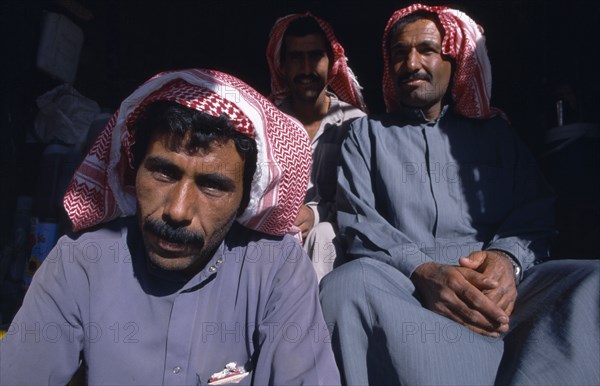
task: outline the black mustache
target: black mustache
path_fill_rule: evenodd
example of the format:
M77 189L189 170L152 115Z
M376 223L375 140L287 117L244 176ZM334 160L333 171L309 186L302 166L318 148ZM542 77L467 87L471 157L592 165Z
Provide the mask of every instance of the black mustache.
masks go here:
M431 81L431 77L428 73L414 72L416 73L412 73L404 75L398 78L398 83L411 80L424 80L429 82Z
M299 75L295 77L294 77L293 81L295 82L299 82L304 80L315 81L313 82L317 82L321 79L318 76L314 75Z
M202 248L204 243L204 239L203 235L197 234L184 228L175 228L166 222L154 219L146 219L143 226L144 230L148 231L153 233L162 239L170 243L183 244L195 244Z

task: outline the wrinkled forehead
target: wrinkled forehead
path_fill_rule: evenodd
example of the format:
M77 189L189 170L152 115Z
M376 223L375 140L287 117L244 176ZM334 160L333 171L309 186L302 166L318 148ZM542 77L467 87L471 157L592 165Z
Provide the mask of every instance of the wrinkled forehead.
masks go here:
M388 50L392 46L392 42L395 40L397 35L402 33L407 29L411 30L412 35L419 30L425 34L424 28L428 29L427 33L435 33L436 30L440 37L440 41L443 40L445 33L444 27L442 25L437 14L430 12L417 11L404 16L395 21L386 32L384 44Z
M233 140L229 139L222 142L211 142L208 147L200 147L186 146L185 142L175 139L168 133L154 133L150 142L145 159L148 169L168 172L176 170L180 173L197 176L218 175L231 180L241 182L245 171L245 159L236 147Z
M328 43L324 35L316 34L309 34L304 36L288 36L284 39L284 43L282 43L286 45L286 54L294 52L306 52L318 50L327 51Z
M426 19L420 19L405 25L399 29L391 36L390 43L390 48L397 46L405 46L410 47L425 43L439 45L441 45L442 40L442 36L438 27L433 21Z
M155 145L155 148L159 148L164 152L178 153L190 156L204 157L209 154L219 152L223 149L228 148L234 149L237 156L231 159L224 160L234 163L244 158L243 154L238 150L233 139L229 138L223 138L208 142L199 146L192 138L193 134L189 131L182 135L171 132L154 132L151 136L150 143Z

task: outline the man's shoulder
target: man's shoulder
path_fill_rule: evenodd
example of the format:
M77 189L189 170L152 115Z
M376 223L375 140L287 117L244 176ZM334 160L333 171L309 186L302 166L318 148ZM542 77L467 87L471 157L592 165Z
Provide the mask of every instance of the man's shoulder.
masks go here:
M79 232L68 232L60 239L73 242L78 241L80 242L92 240L113 239L120 239L127 235L128 232L137 227L137 222L134 216L119 218L84 230Z
M510 128L511 126L509 122L506 118L499 114L490 117L484 118L474 118L468 117L458 114L450 110L449 109L441 120L449 120L460 123L466 125L483 127L483 126L487 127Z
M384 114L377 114L363 115L353 120L350 126L350 130L356 132L368 132L375 131L388 128L394 126L402 127L407 124L401 120L397 116L393 114L386 113Z
M341 100L338 100L341 109L344 114L345 119L355 118L360 117L366 116L366 113L360 109L348 103Z
M302 282L309 286L313 279L316 286L316 278L314 270L310 261L297 239L290 235L275 236L266 234L246 228L236 223L229 232L225 244L225 264L230 264L229 274L235 274L237 280L250 280L250 282L261 282L267 286L275 285L275 281L280 282Z
M462 116L455 114L447 114L445 120L450 123L448 127L452 127L460 129L459 132L466 134L472 133L479 136L492 136L506 138L513 138L515 134L515 130L506 119L498 115L488 118L471 118ZM443 126L445 122L441 121L441 126Z
M278 236L276 235L271 235L247 228L236 222L230 230L225 241L227 249L232 253L236 250L243 251L242 254L248 256L252 256L258 260L270 263L276 262L281 258L280 263L291 256L294 257L299 257L304 254L303 250L299 242L292 235L288 234Z
M293 249L293 245L299 243L290 234L280 235L272 235L248 228L236 222L234 222L226 238L226 243L229 248L247 248L252 247L257 244L272 245L292 245L289 247Z
M128 234L135 234L138 225L135 217L127 217L114 220L85 230L77 233L67 233L59 239L53 251L54 254L48 256L47 260L55 262L63 261L63 263L77 262L83 267L91 267L98 266L110 261L119 260L129 261L130 251L128 239Z
M131 257L127 241L128 230L136 226L136 221L132 219L120 219L76 233L69 233L62 236L54 247L47 255L35 276L34 279L40 282L53 281L56 275L68 277L74 287L81 286L85 287L85 283L92 279L101 281L108 280L116 280L120 272L131 272Z
M358 108L340 99L334 94L329 94L331 99L331 104L330 111L329 115L334 115L341 114L341 121L344 122L350 121L364 116L367 114Z

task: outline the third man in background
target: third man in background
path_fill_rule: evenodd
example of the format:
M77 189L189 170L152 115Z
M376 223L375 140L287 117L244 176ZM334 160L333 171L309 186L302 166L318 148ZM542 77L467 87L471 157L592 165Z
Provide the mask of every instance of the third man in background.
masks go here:
M355 76L347 65L347 59L329 24L309 13L288 15L277 20L271 31L267 49L267 56L271 77L271 99L282 111L298 119L304 126L310 137L313 155L313 163L310 181L305 200L295 223L301 230L305 249L312 260L319 280L333 268L335 260L343 251L337 239L337 227L335 223L336 170L340 157L340 146L350 122L360 116L364 116L366 108Z

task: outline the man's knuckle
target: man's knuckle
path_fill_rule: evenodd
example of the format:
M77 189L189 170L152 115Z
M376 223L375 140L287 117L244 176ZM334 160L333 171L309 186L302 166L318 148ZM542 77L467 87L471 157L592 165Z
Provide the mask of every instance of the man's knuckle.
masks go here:
M462 280L456 276L450 276L447 281L449 287L451 288L455 288L460 289L462 284Z

